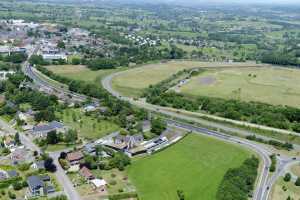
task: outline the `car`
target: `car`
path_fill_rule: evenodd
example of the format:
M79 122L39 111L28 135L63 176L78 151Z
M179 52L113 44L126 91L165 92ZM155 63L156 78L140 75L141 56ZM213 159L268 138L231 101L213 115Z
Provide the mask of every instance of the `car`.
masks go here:
M294 160L296 160L296 157L291 158Z

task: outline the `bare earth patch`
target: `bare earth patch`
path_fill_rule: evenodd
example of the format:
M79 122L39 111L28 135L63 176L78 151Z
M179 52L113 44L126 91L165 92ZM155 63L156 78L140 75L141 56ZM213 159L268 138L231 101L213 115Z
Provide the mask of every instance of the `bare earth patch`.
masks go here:
M199 81L201 85L211 85L215 83L216 82L216 78L212 76L208 76L204 77L200 77L199 80Z

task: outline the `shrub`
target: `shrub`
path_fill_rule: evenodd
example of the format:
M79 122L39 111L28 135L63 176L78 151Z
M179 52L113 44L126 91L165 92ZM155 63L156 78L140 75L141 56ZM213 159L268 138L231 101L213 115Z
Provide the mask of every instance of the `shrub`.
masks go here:
M289 182L291 179L291 174L290 173L286 173L283 180L286 182Z

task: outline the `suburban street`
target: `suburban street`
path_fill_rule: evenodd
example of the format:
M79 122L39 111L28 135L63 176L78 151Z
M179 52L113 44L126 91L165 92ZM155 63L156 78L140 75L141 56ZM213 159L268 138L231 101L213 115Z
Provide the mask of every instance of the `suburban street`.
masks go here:
M271 162L269 156L274 152L271 152L260 144L224 134L217 131L212 131L206 128L196 126L173 120L167 120L168 123L178 127L198 134L202 134L217 138L224 141L234 143L243 146L256 152L261 158L262 163L261 172L257 183L257 187L254 193L254 200L268 200L270 193L272 187L276 181L282 174L287 165L295 161L291 158L287 158L281 161L277 170L269 180L269 169ZM209 127L213 127L219 130L223 130L232 132L236 132L242 135L253 135L253 132L227 126L219 123L184 115L180 113L167 110L162 108L162 107L134 100L130 98L122 96L111 88L111 81L115 74L112 74L103 79L102 82L103 87L113 95L120 99L127 101L134 105L141 107L150 111L157 112L171 117L199 123ZM67 91L52 84L36 75L34 71L28 63L24 67L24 73L28 76L39 86L54 89L79 101L83 101L87 98L86 96ZM57 153L55 154L51 154L55 159L56 164L58 165L57 176L70 198L75 200L80 199L78 194L63 170L58 163L57 159L58 157Z

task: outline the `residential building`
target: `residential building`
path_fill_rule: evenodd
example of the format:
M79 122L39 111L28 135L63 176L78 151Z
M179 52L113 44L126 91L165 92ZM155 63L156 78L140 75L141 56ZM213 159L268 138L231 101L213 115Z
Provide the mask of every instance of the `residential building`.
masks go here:
M94 188L95 189L99 191L100 192L105 192L106 190L107 182L103 179L94 179L90 181Z
M84 166L84 167L81 168L79 172L80 174L80 175L84 177L86 181L89 181L95 179L94 175L92 173L88 168Z
M33 127L32 131L32 135L35 137L46 137L49 132L54 131L58 132L59 133L65 133L67 131L67 127L63 126L65 125L61 123L56 121L53 121L48 124L38 125Z
M71 165L75 165L79 164L79 163L84 157L84 155L79 151L75 152L72 152L67 154L67 159L70 164Z

